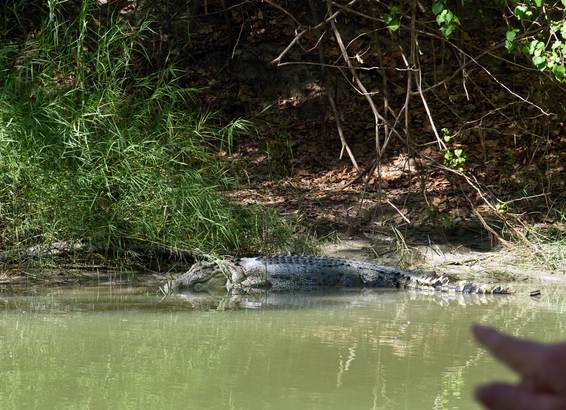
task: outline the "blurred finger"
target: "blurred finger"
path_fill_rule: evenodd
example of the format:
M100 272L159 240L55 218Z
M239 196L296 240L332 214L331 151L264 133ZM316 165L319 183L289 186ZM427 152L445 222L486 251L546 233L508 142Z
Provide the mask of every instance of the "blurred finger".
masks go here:
M561 398L552 395L541 393L536 393L513 386L502 384L490 384L492 385L482 386L476 390L476 398L487 408L491 410L566 410L566 398Z
M489 349L495 356L503 361L515 370L526 376L531 375L533 371L541 361L545 346L533 342L525 341L508 336L488 327L478 325L474 325L472 329L475 336L478 341Z
M532 381L528 379L525 378L516 386L522 390L529 391L535 391L536 389L536 387Z

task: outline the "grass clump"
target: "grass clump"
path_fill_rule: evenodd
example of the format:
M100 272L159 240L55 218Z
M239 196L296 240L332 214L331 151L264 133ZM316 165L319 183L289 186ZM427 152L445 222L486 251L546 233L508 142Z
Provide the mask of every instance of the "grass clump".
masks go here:
M169 66L147 74L148 60L141 45L145 35L151 34L149 17L138 18L137 26L119 14L96 18L90 11L91 2L83 0L80 11L72 18L63 15L63 1L52 0L41 10L41 26L34 29L17 27L0 40L0 243L2 249L20 248L41 243L80 239L91 243L111 245L130 243L188 250L195 253L232 253L269 252L288 241L292 231L274 214L259 208L236 208L221 193L233 185L228 166L217 153L234 137L253 128L253 124L241 119L222 125L198 103L198 90L183 88L181 71ZM4 6L2 22L13 25L18 9Z

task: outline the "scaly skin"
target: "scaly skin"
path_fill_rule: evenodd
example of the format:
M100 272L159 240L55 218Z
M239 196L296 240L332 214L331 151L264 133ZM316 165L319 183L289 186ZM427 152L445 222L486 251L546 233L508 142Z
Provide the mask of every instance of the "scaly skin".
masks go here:
M299 256L259 256L250 258L241 258L215 262L198 262L186 273L166 287L167 292L183 290L196 291L215 291L232 289L245 292L254 289L263 289L280 292L310 291L334 287L362 288L367 287L375 288L430 289L443 292L505 294L512 293L498 286L479 286L466 282L450 283L447 277L432 278L420 276L412 272L373 263L339 258Z

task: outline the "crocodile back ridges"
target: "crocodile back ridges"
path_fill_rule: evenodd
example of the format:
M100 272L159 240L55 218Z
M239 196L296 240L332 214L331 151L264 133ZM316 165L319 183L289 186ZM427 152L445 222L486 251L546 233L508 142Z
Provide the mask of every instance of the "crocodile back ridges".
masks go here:
M259 256L248 258L241 258L240 261L248 260L251 263L257 263L267 267L267 269L271 269L278 265L282 265L283 269L295 265L299 267L310 267L328 269L338 269L342 268L348 271L354 269L359 272L366 270L378 270L383 272L405 274L415 276L419 276L411 272L388 266L380 265L375 263L335 257L327 257L299 256L271 255L269 256Z

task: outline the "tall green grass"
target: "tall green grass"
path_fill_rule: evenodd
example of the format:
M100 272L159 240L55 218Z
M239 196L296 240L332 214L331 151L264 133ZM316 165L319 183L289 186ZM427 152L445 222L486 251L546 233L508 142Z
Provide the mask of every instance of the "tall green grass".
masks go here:
M41 27L0 41L0 247L5 249L55 241L79 239L98 244L140 243L201 253L234 253L269 252L289 241L292 230L273 213L259 208L237 207L227 201L221 192L233 185L229 166L217 153L239 134L253 130L253 124L241 119L222 125L212 113L204 111L198 101L198 91L181 86L182 73L171 66L147 74L149 63L142 44L145 35L151 34L149 17L139 18L137 26L119 15L97 18L90 12L91 2L83 1L79 14L71 19L63 16L62 1L50 0L44 10ZM17 13L16 9L4 9L4 13ZM2 21L15 21L5 15Z

